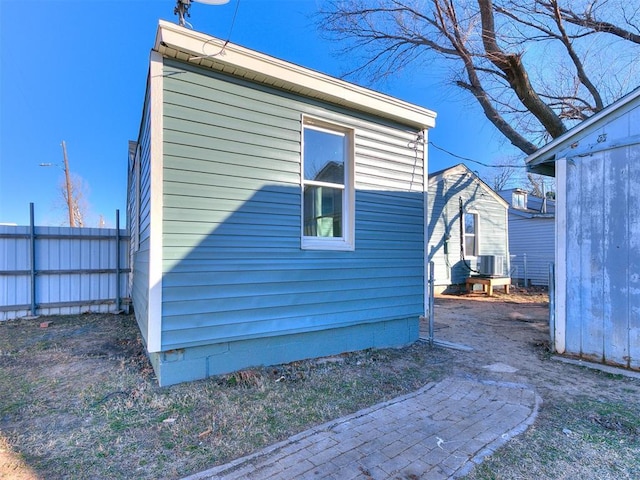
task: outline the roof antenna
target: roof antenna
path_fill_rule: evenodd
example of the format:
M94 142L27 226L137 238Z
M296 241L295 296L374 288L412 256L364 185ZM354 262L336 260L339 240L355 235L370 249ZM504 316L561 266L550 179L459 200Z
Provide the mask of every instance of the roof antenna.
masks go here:
M229 0L176 0L176 5L174 9L174 15L178 15L179 19L179 25L185 27L188 23L185 19L186 17L190 17L189 11L192 1L209 5L221 5L225 4L229 2Z

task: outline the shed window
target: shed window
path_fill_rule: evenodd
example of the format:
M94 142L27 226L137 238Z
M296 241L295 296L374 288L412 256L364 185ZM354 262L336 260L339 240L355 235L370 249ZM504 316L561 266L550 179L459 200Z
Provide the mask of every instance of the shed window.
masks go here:
M474 213L464 213L464 246L465 256L478 256L478 214Z
M305 118L303 124L302 193L302 248L311 249L344 250L352 250L354 246L353 237L353 212L354 208L353 179L353 130L313 119Z

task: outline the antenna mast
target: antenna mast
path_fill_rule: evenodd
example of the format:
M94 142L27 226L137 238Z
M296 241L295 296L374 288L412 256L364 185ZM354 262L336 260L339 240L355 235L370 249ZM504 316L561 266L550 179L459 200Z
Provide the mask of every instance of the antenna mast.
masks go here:
M225 4L229 2L229 0L176 0L176 5L174 9L174 15L178 15L179 18L178 22L180 26L186 26L187 23L185 19L186 17L190 17L189 10L191 6L192 1L205 4L212 5L221 5Z
M174 14L179 16L179 26L185 26L186 22L184 17L190 17L189 10L191 4L191 0L177 0L176 5L174 9Z

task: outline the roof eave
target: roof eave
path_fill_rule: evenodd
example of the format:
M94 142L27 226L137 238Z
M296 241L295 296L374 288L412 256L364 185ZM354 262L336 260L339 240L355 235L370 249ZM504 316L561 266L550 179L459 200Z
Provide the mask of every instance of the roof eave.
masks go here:
M599 123L613 114L619 112L622 114L630 104L640 97L640 86L599 112L580 123L565 133L530 155L524 160L528 171L550 176L555 176L555 161L561 158L563 158L577 135L588 130L596 128Z
M154 49L166 57L179 59L194 64L233 75L309 97L314 98L391 120L419 130L433 128L435 124L436 113L430 110L360 86L260 53L166 21L159 21ZM225 55L218 55L223 49Z

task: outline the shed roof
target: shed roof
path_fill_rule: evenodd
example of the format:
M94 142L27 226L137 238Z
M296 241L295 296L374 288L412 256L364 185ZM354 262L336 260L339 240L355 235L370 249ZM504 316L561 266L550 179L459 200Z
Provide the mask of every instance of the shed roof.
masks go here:
M603 124L623 115L633 108L637 107L640 102L640 86L634 90L576 126L527 157L525 163L530 171L546 175L555 176L555 161L569 155L574 156L582 154L595 153L593 149L586 151L571 151L577 148L574 144L576 137L586 135L600 128ZM599 150L614 148L619 145L604 142L599 146ZM636 139L636 143L640 141L640 139Z
M387 119L418 129L434 128L436 113L430 110L366 88L272 57L166 21L160 20L153 49L166 57L177 59L259 83L327 102Z

